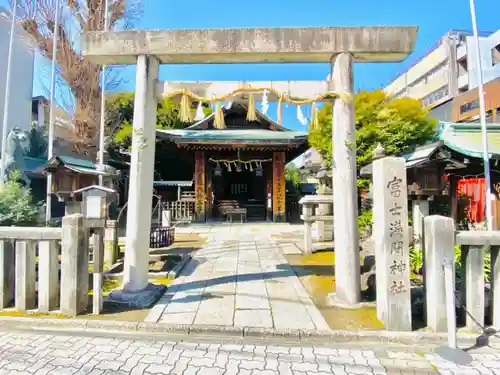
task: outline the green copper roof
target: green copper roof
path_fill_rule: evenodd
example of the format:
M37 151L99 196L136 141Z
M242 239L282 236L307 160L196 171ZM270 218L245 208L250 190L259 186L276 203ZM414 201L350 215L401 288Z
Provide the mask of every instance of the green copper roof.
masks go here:
M29 157L25 156L24 159L25 167L25 171L31 173L35 173L47 163L47 159Z
M93 161L86 159L79 158L71 156L58 156L59 159L66 165L71 165L77 167L81 167L91 169L95 169L95 167Z
M482 158L483 154L481 124L477 123L452 123L442 122L439 124L438 139L444 142L446 146L455 151L471 157ZM487 125L488 139L488 151L491 158L500 158L500 124L488 123Z
M192 130L184 129L166 130L158 129L157 133L159 137L170 139L176 142L185 143L198 142L227 142L242 141L250 143L258 142L285 143L307 140L307 132L283 131L276 131L260 129L233 129L211 130Z

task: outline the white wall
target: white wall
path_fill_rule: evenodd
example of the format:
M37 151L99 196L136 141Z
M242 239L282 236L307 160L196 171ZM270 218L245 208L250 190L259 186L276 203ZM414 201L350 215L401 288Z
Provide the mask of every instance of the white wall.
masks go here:
M497 30L495 33L486 38L480 38L481 61L483 74L483 82L486 83L500 77L500 64L493 65L492 56L492 48L499 44L500 44L500 30ZM473 37L467 37L467 59L469 82L469 90L473 89L478 87L478 81L476 71L476 50Z
M27 130L31 127L32 109L32 100L33 78L34 56L33 45L19 25L16 26L11 68L10 97L8 127L8 132L14 125ZM2 129L6 88L7 68L11 22L11 14L4 8L0 7L0 146L2 137Z

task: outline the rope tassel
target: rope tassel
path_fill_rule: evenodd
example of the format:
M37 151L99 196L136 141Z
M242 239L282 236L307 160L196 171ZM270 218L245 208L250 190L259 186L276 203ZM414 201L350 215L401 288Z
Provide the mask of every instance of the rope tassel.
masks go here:
M247 121L248 121L252 122L257 120L256 112L254 95L253 93L249 93L248 98L248 105L247 118L246 116Z
M310 125L311 129L317 129L319 125L318 114L318 110L316 104L317 103L312 103L312 116L311 123Z
M277 122L279 126L282 126L283 110L283 96L281 95L279 99L277 113Z
M187 94L183 94L181 99L180 106L180 120L185 123L188 123L192 121L191 115L191 111L190 106L189 97Z
M224 114L223 112L221 103L220 102L216 104L216 108L214 120L214 127L217 129L224 129L226 128L224 118Z

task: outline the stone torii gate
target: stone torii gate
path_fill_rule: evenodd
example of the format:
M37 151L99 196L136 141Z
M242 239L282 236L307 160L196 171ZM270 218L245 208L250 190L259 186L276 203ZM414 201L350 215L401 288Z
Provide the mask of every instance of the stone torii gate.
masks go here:
M307 28L262 28L95 32L84 34L82 51L85 58L97 63L109 65L122 64L137 64L133 127L133 136L128 204L123 298L136 305L150 304L158 291L148 283L148 256L155 144L155 126L157 98L166 90L166 83L157 81L159 64L262 63L332 63L331 82L295 82L291 85L285 82L275 82L275 86L289 85L289 96L301 98L322 94L329 89L343 94L353 94L353 62L399 62L412 52L418 27L312 27ZM336 301L341 305L353 307L360 303L360 274L357 215L356 160L354 106L352 101L335 100L333 108L333 171L334 231L336 258ZM207 87L217 87L217 84L207 83Z

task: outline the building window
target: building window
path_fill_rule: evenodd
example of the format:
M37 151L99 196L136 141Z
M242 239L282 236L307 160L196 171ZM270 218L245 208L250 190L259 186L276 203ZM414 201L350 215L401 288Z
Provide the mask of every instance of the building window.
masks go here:
M462 114L478 108L479 108L479 99L477 99L473 101L468 103L462 104L460 107L460 114Z
M420 77L418 78L408 85L410 87L408 88L413 88L418 87L418 86L427 84L428 82L440 74L443 73L448 66L448 62L449 61L445 60L430 70Z
M405 88L401 90L394 94L393 93L393 98L396 99L400 98L406 95L406 88Z
M427 107L435 103L440 100L449 95L449 90L448 86L444 86L439 89L431 93L426 96L421 100L422 104L423 107Z
M500 44L499 44L492 48L492 65L495 65L500 64Z
M480 116L478 115L474 116L473 116L467 119L465 119L462 121L460 122L476 123L480 123Z
M463 57L457 61L457 72L459 77L463 75L468 73L468 67L467 56L465 56Z
M486 112L486 123L493 123L493 110L492 112L491 110Z

